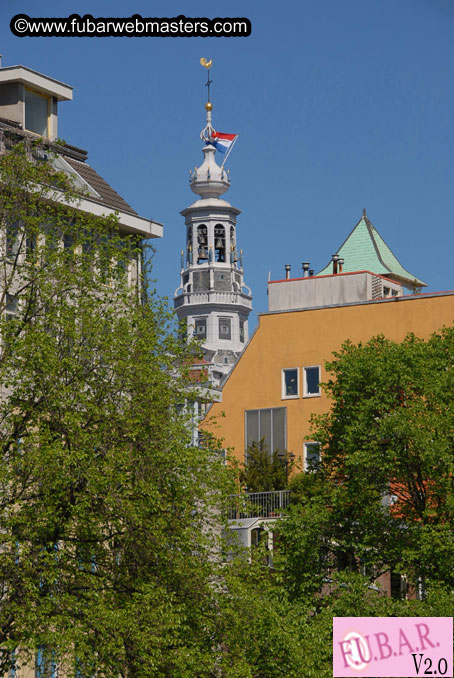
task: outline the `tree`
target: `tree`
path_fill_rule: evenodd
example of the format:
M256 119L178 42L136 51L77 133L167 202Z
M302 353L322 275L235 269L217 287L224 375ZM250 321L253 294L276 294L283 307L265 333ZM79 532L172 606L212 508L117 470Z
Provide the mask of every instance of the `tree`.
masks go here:
M313 419L313 435L322 445L322 466L317 475L322 491L320 495L306 494L285 527L289 545L295 544L291 531L299 530L309 538L302 516L314 511L324 526L317 532L320 572L346 568L366 573L370 581L389 569L407 575L420 592L429 585L453 586L454 528L454 389L454 328L440 330L427 341L409 335L401 344L379 336L356 346L347 342L327 366L332 377L324 387L332 402L330 412ZM304 570L292 578L292 586L299 588ZM293 555L301 553L301 539ZM320 511L314 510L318 501Z
M290 455L285 451L280 451L276 450L271 454L263 438L258 442L254 442L247 448L246 455L246 462L240 472L240 483L247 488L248 492L265 492L286 489L288 484L288 477L294 465L294 457Z
M0 645L4 648L3 669L13 649L19 662L28 660L37 647L49 662L59 662L67 673L137 676L208 676L213 669L216 609L213 583L217 572L216 532L220 510L215 508L226 486L225 471L215 455L189 446L189 428L180 411L193 389L185 367L191 362L191 351L178 340L165 306L145 289L140 242L119 232L115 219L97 218L78 209L79 196L67 178L49 163L30 159L21 147L0 158L0 222L3 226L3 252L0 262L0 392Z

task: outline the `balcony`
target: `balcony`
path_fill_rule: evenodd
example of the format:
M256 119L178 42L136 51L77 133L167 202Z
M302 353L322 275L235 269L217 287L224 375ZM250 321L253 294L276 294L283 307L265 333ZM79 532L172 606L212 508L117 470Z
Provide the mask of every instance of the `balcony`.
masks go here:
M174 299L175 309L185 305L202 305L207 304L212 305L217 304L224 305L228 304L237 305L241 305L247 309L252 309L252 297L244 292L224 291L216 291L211 290L202 292L179 293Z
M290 503L290 490L283 490L281 491L276 491L231 495L228 504L228 520L238 520L252 518L278 518L282 516L285 509L287 509Z

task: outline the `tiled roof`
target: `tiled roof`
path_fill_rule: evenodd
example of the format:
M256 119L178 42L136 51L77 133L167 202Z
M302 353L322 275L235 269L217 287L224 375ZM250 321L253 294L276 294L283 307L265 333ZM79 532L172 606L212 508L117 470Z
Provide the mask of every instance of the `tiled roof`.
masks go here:
M48 139L43 138L43 146L58 155L61 155L72 168L101 196L95 200L108 207L135 215L138 214L104 179L89 165L85 161L88 153L84 150L68 144L57 144ZM27 140L36 141L38 137L22 129L21 124L0 117L0 131L2 131L10 138L22 139Z
M100 198L98 201L112 208L137 215L137 212L87 163L76 160L70 157L65 157L65 159L78 174L99 194Z
M343 272L353 272L361 270L368 270L391 278L408 287L424 287L428 285L412 274L403 267L368 218L365 212L337 252L340 258L344 259ZM316 275L324 275L332 273L332 264L330 263Z

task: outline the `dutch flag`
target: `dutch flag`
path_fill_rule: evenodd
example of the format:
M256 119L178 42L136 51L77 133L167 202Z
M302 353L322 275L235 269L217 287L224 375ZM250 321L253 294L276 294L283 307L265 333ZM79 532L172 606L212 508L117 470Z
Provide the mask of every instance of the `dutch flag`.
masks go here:
M238 134L230 134L213 131L212 137L213 139L213 144L218 151L226 155L224 162L232 149L238 137Z

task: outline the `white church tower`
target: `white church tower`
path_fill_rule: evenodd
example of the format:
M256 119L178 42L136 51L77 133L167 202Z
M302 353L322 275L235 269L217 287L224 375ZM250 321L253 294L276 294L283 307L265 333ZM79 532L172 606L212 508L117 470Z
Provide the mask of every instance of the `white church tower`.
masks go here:
M190 174L190 188L198 197L194 202L180 213L185 217L186 231L186 250L182 251L181 260L180 287L175 291L174 306L179 320L186 322L188 335L201 339L210 378L214 385L221 384L232 368L248 340L248 317L252 307L251 290L244 284L242 250L238 250L236 232L236 217L241 211L220 197L231 187L228 173L224 168L224 163L218 165L215 158L216 152L217 134L212 125L211 114L213 108L210 99L210 65L203 58L200 63L208 68L208 100L206 104L206 125L200 135L204 145L203 149L204 159L202 164Z

